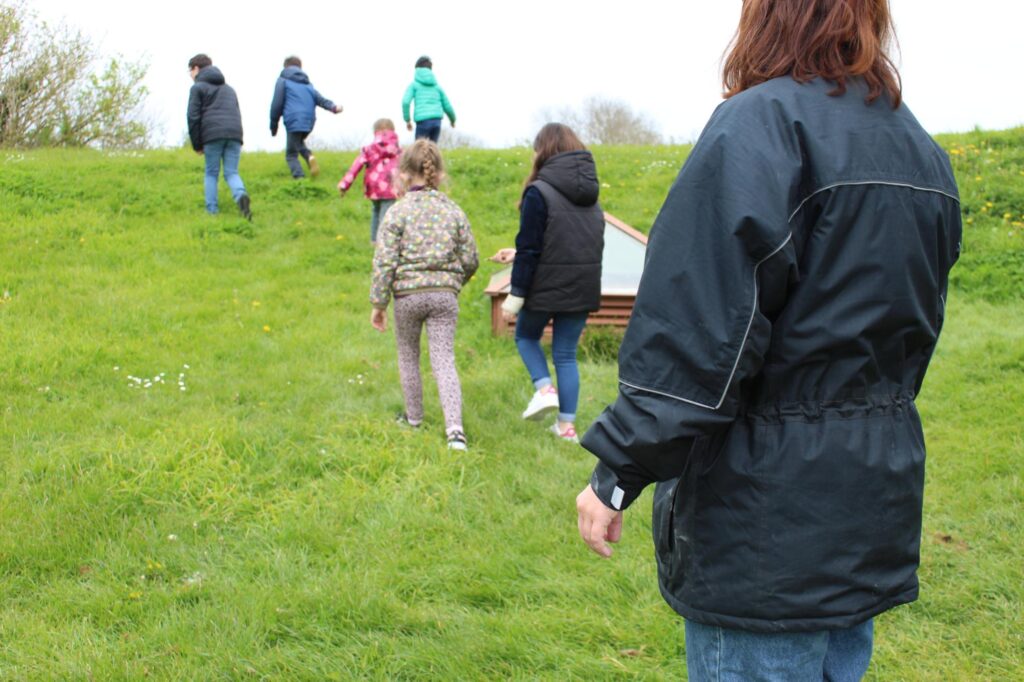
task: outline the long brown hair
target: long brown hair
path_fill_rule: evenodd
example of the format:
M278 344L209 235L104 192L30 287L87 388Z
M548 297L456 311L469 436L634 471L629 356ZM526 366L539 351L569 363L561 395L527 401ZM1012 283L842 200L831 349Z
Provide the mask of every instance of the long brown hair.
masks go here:
M840 95L846 92L846 80L852 77L862 77L870 89L866 100L871 103L885 91L895 109L901 102L901 84L898 72L887 51L896 38L887 0L744 0L739 24L723 68L724 97L728 98L770 79L788 75L801 84L819 76L836 84L830 95Z
M535 155L532 169L524 184L524 188L536 180L541 167L552 157L565 152L586 150L585 146L570 127L562 123L552 122L543 126L534 139L533 148Z

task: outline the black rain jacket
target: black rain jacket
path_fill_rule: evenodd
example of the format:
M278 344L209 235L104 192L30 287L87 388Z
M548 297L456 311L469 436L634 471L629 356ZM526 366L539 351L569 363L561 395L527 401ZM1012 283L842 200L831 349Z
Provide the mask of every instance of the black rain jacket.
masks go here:
M208 142L221 139L243 141L241 114L237 97L233 88L226 84L224 76L216 66L208 66L200 70L190 91L187 113L188 130L192 146L198 152Z
M692 151L652 228L638 299L620 351L620 395L586 433L582 444L600 459L590 482L605 505L625 509L645 485L656 481L653 528L661 592L675 611L695 622L759 632L808 631L849 627L917 597L925 448L916 399L942 326L949 272L960 251L961 223L957 188L947 157L904 105L894 110L883 97L867 105L865 84L854 79L843 96L828 96L835 84L818 80L805 84L781 77L749 89L720 104Z

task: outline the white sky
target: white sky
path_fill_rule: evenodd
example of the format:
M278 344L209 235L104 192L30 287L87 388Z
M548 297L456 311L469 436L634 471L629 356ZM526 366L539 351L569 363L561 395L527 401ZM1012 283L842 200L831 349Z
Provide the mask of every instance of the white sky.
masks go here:
M435 73L457 112L457 129L497 148L530 140L542 122L541 111L580 106L590 95L621 99L654 121L664 136L680 142L694 140L720 99L720 60L738 21L741 0L627 0L521 0L517 2L397 0L266 2L95 0L30 0L28 7L50 24L61 21L91 37L102 53L147 61L148 111L160 128L156 143L175 146L184 140L188 88L187 60L197 52L207 52L239 94L247 149L283 150L284 140L269 135L269 103L284 56L299 54L315 88L345 108L338 116L319 110L313 142L353 148L369 140L374 119L390 116L401 127L401 98L420 53L432 56ZM1013 0L890 0L901 48L896 60L903 76L905 101L931 133L1004 128L1024 124L1024 89L1021 85L1020 27L1024 25L1024 4Z

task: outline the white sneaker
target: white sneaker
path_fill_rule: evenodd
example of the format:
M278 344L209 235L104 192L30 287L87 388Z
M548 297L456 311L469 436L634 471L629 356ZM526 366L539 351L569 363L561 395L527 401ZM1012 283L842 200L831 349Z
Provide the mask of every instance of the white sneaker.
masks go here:
M578 437L574 426L570 426L564 431L560 430L557 420L550 428L550 430L555 436L561 440L573 443L579 443Z
M533 420L540 420L558 410L559 406L557 391L552 391L547 388L536 391L522 414L522 419Z

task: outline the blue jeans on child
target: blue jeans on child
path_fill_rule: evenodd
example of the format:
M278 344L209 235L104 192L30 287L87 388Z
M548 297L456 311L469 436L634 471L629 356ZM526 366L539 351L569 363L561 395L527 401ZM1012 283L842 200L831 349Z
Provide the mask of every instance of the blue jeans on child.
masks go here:
M700 624L687 620L685 626L687 671L690 682L858 682L866 673L872 652L873 620L846 629L826 631L791 633L757 633Z
M438 143L442 125L442 118L430 119L417 122L415 130L415 139L427 138L436 143Z
M395 199L383 199L379 200L372 200L371 231L371 242L375 243L376 241L379 226L389 208L395 203Z
M220 139L206 142L203 147L203 151L205 162L205 176L204 183L206 210L212 214L218 213L218 176L223 163L223 175L236 203L246 192L243 182L238 172L242 143L236 140Z
M540 389L552 383L546 358L540 341L549 320L553 320L552 357L558 382L559 411L558 419L564 422L575 422L580 383L576 354L578 342L588 316L588 312L572 313L553 313L532 311L524 308L518 312L515 334L517 348L536 388Z

